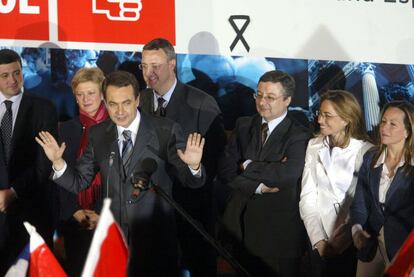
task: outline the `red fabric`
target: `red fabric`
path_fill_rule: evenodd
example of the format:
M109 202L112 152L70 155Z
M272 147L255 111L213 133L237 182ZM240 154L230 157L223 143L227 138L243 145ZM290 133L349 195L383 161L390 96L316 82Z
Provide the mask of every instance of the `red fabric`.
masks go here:
M108 116L108 113L103 102L102 102L99 108L94 117L90 117L89 115L82 111L80 111L80 121L83 127L83 131L81 139L80 147L78 151L78 158L81 157L87 146L88 142L88 131L90 127L106 120ZM101 176L99 172L95 177L90 186L85 190L78 193L78 202L79 206L83 209L92 209L94 204L97 200L101 198Z
M46 277L50 276L57 277L62 277L67 276L54 256L48 247L44 243L38 247L30 254L29 273L29 277Z
M95 271L93 277L115 276L127 276L127 271L128 251L125 245L121 232L115 222L108 227L108 233L101 246L98 263L96 265Z
M394 258L393 261L387 270L385 275L392 277L401 277L410 276L410 274L414 269L414 229L408 237Z

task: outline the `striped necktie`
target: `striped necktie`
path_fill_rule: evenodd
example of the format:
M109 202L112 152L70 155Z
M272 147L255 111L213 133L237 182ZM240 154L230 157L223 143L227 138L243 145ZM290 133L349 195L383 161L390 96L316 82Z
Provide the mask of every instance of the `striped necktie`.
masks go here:
M261 142L263 146L266 141L268 134L268 129L269 131L268 125L267 123L263 123L261 126Z
M131 153L132 153L133 145L131 137L131 131L129 130L124 130L122 134L123 134L124 140L123 139L122 155L122 159L124 167L126 166L129 160Z

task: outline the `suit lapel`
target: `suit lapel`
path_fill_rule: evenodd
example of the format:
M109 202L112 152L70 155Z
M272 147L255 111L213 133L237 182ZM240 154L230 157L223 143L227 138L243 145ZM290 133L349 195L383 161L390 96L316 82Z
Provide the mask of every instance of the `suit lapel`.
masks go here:
M135 169L141 165L137 165L138 161L140 161L146 147L154 142L155 132L149 122L147 115L141 112L141 118L139 127L137 135L135 141L132 154L131 152L130 162L126 171L127 176L133 174Z
M394 196L392 195L396 195L396 191L397 191L404 186L408 185L412 183L412 174L407 175L409 176L404 175L407 174L404 172L402 167L400 167L397 171L396 175L395 175L391 184L387 192L386 197L386 204L391 202L388 201ZM405 180L408 179L409 179L409 181Z
M252 119L250 128L249 132L250 140L246 149L246 156L248 159L257 160L260 154L261 148L260 128L262 119L257 113Z
M321 164L327 177L329 185L327 186L331 193L332 193L333 197L337 197L337 193L334 186L331 184L335 184L334 180L335 180L334 176L331 175L336 173L335 172L331 170L331 156L329 147L325 147L325 145L320 149L318 151L318 155L321 162Z
M269 136L264 144L260 153L260 158L261 160L265 158L268 155L272 153L271 149L280 149L280 147L276 147L277 144L282 145L283 145L284 141L283 142L286 132L288 131L291 124L291 120L287 117L285 117L276 127ZM257 137L260 144L260 127L258 127L259 131L259 135Z
M153 99L154 97L153 90L148 88L140 92L140 104L141 110L148 113L149 114L153 114L154 112L154 106Z
M36 115L30 115L29 111L31 106L31 102L23 93L22 99L20 103L13 131L11 143L11 157L13 157L13 153L16 146L16 144L17 138L21 137L23 130L28 126L24 126L24 122L28 117L32 117Z
M120 155L120 151L118 143L118 134L116 126L111 120L110 122L106 129L105 128L106 135L105 137L106 145L110 145L110 152L108 153L114 152L115 154L113 165L113 166L117 172L123 173L122 166L122 159Z
M380 166L376 168L373 168L371 175L369 188L371 188L371 194L374 200L375 200L374 203L379 203L379 187L382 170L383 165ZM380 209L379 205L377 208Z
M177 122L179 122L179 118L182 113L181 113L180 109L181 109L183 104L181 104L186 102L185 96L186 92L186 88L177 80L177 83L175 88L167 105L166 110L166 117L173 120Z

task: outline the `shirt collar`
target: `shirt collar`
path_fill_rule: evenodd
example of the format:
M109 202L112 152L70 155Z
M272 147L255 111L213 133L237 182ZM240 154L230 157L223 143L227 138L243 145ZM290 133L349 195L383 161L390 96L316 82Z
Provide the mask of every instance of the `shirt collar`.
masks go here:
M279 117L276 118L270 121L266 121L263 117L262 119L262 123L267 123L268 125L269 130L269 134L271 134L274 129L284 120L287 115L287 111Z
M140 117L140 112L137 110L136 116L129 126L126 128L116 125L117 126L118 138L121 142L124 139L122 134L124 130L130 130L132 133L134 138L135 137L136 137L139 127L140 121L141 115Z
M385 163L385 159L387 154L387 148L385 148L380 155L377 161L374 166L374 168L377 168ZM401 158L401 159L396 168L398 168L404 165L405 163L405 159L404 154ZM410 164L412 166L414 166L414 158L412 158Z
M14 103L20 103L21 100L23 95L23 87L21 91L19 94L15 95L10 98L6 98L3 94L3 93L0 92L0 104L2 104L5 100L9 100L13 102Z
M165 99L167 103L169 102L175 89L177 83L177 79L175 78L174 82L170 89L163 95L159 95L155 90L153 90L154 96L154 101L158 101L156 100L161 97Z

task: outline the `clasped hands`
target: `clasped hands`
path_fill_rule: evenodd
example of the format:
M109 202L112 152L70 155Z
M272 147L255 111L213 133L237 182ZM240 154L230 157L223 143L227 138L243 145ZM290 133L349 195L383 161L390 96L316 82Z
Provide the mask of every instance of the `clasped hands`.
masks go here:
M99 218L99 216L95 211L86 209L80 209L82 210L77 210L73 215L74 219L78 222L81 227L88 230L92 230L96 228Z

